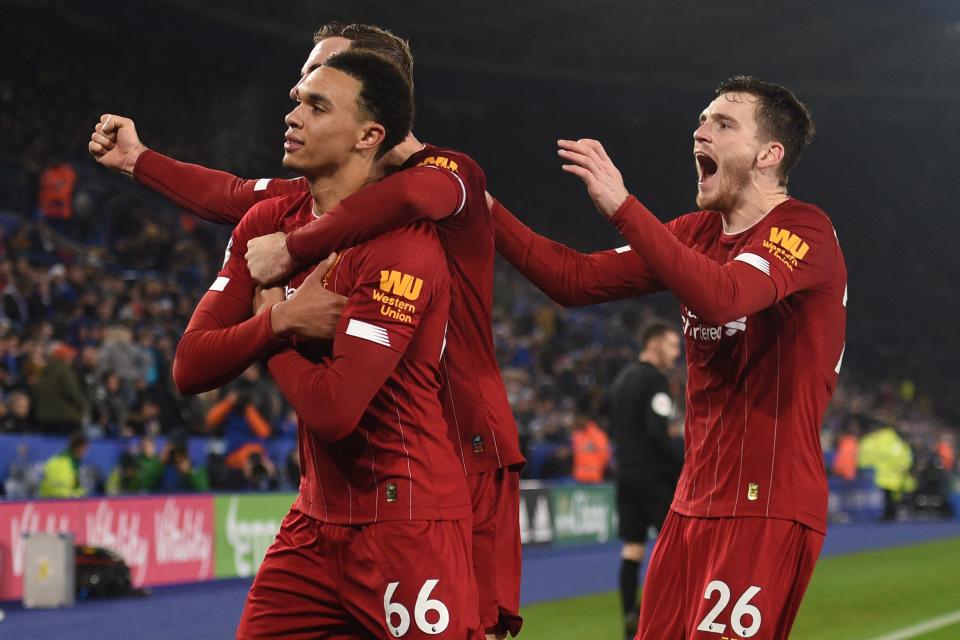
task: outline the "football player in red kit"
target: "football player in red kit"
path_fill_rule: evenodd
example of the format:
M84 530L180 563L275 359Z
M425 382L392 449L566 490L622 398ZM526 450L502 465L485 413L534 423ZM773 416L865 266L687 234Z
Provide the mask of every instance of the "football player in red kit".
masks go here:
M482 170L470 157L454 150L422 144L411 135L384 156L380 165L395 173L343 200L320 218L300 228L253 239L246 254L250 271L259 283L270 283L305 264L315 263L334 250L340 250L419 219L433 221L446 251L453 289L446 349L441 364L444 387L441 395L445 417L469 482L473 508L473 547L483 627L490 637L519 632L520 537L519 532L519 469L523 462L515 424L495 357L491 328L494 250L493 220L485 199L486 180ZM129 174L202 218L234 225L256 202L286 194L306 192L305 180L242 180L224 173L177 161L142 147L130 119L105 115L93 134L89 149L100 163ZM372 25L330 25L317 32L315 45L301 71L304 78L331 54L348 48L373 50L396 61L408 74L412 74L412 58L405 41ZM327 318L331 328L342 303L334 294L318 291L315 318Z
M620 174L598 141L558 141L564 170L583 179L597 207L630 243L627 247L584 255L534 234L494 201L498 250L550 296L566 305L592 304L668 289L680 300L688 369L685 462L672 505L653 553L643 595L637 639L782 639L788 636L825 536L828 491L819 439L821 421L838 379L844 348L848 271L830 219L818 208L787 195L787 175L813 136L811 115L788 89L743 75L722 83L694 133L694 156L698 172L698 211L663 224L626 190Z
M408 133L413 111L412 88L400 68L374 53L358 50L338 53L307 75L297 89L297 106L288 114L284 166L303 175L310 190L262 202L250 210L233 232L223 268L197 309L178 347L173 376L181 392L193 393L218 386L259 357L268 355L271 375L298 414L301 469L300 493L256 575L237 632L237 638L312 638L425 637L471 638L480 626L471 555L471 505L462 465L449 439L439 399L441 359L451 298L446 258L433 225L420 223L403 227L345 251L325 274L305 266L255 301L256 286L246 266L245 253L251 237L301 227L376 177L377 160ZM309 320L311 298L324 285L347 299L329 352L326 343L283 340Z

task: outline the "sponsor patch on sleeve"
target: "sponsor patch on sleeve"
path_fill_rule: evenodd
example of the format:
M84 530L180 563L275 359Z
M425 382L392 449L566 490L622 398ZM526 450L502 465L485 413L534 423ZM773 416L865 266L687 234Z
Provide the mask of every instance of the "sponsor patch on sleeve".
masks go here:
M806 256L810 248L808 244L800 237L786 229L773 226L770 230L769 240L763 241L763 246L774 256L784 264L792 271Z

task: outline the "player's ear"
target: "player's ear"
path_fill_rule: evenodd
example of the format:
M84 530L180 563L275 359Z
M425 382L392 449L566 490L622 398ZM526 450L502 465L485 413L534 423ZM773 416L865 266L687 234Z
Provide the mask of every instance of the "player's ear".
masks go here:
M385 137L385 129L381 124L374 122L367 122L362 128L356 146L358 150L376 149L383 141Z
M763 145L759 151L757 157L757 167L761 169L774 168L782 162L784 155L784 148L781 142L772 141Z

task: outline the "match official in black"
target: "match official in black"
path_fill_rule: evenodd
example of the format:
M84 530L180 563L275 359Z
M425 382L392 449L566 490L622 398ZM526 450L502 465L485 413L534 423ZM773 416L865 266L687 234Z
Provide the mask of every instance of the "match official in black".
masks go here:
M636 632L639 612L637 597L639 574L650 527L659 530L668 512L680 473L683 460L682 438L670 437L670 426L675 417L675 407L666 374L673 369L680 354L680 335L676 328L662 321L655 321L643 330L639 361L626 367L618 376L613 386L610 399L611 421L616 443L617 493L620 537L624 542L620 575L620 590L627 639L632 640Z

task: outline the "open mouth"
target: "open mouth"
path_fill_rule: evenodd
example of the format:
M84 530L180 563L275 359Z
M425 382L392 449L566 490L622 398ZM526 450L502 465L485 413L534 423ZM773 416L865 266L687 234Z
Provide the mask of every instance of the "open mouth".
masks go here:
M709 181L718 172L718 165L715 159L704 153L699 151L695 153L695 157L698 174L698 183L703 184Z

